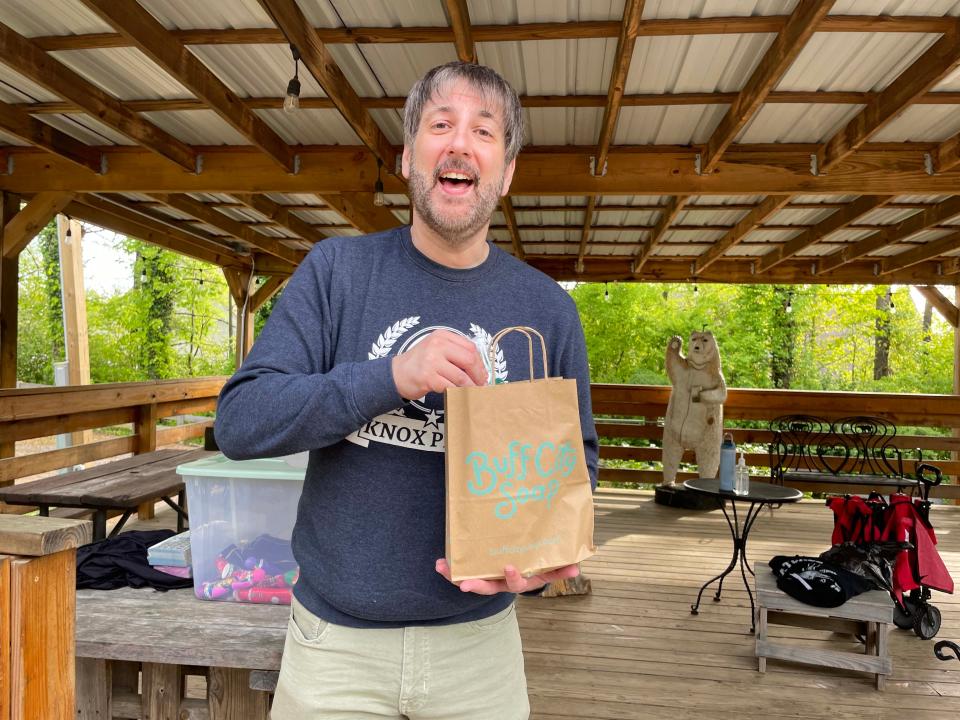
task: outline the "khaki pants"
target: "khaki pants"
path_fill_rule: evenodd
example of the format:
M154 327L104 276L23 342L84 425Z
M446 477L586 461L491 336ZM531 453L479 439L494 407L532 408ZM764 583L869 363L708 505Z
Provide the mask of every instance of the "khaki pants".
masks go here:
M524 720L530 716L518 625L514 605L487 619L454 625L427 627L417 626L395 629L357 629L332 624L315 617L294 599L270 720L290 720L384 718L419 720Z

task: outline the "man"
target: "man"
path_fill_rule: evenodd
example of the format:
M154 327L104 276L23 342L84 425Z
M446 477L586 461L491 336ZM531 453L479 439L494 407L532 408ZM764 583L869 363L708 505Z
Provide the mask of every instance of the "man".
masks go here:
M552 580L576 576L575 565L529 578L506 566L504 580L469 580L453 585L444 559L445 531L442 393L446 387L487 384L488 374L477 348L487 348L492 334L509 325L532 325L547 338L551 375L577 378L587 466L595 483L598 443L589 406L589 378L582 330L573 301L554 281L486 242L491 214L509 187L522 138L522 115L516 92L490 68L458 62L431 69L414 87L406 103L403 163L412 205L412 225L366 236L331 239L318 244L295 272L247 360L221 392L216 425L217 442L226 455L239 459L311 451L292 542L300 568L272 715L275 720L318 718L428 718L512 720L529 716L519 636L513 605L514 593L534 591ZM500 381L524 380L530 376L526 343L504 341L491 372Z

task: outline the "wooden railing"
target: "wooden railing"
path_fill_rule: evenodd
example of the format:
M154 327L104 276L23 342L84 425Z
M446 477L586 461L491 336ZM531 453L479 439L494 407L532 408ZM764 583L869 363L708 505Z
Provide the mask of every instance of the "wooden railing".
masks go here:
M212 425L212 419L171 427L157 427L158 420L168 417L214 411L218 394L226 377L210 377L197 379L8 390L0 390L0 436L4 443L132 423L133 435L95 441L64 448L14 456L0 459L0 485L7 485L20 478L128 453L150 452L160 446L203 436L206 427Z
M161 446L201 435L213 420L166 428L156 428L160 418L215 410L216 398L226 377L211 377L200 379L36 389L0 390L0 441L9 442L128 423L134 425L134 434L70 447L0 459L0 485L35 474L128 453L147 452ZM830 392L783 390L730 389L724 407L725 425L741 420L762 421L763 429L731 429L738 445L751 443L761 447L745 456L757 479L768 477L769 460L765 448L772 436L765 423L779 415L803 413L830 419L856 414L879 416L901 427L915 427L954 432L960 427L960 396ZM601 459L644 461L655 466L648 469L602 467L600 479L615 483L660 483L662 424L671 390L669 386L603 385L592 385L593 408L601 441ZM928 459L934 451L960 452L960 437L899 433L895 443L909 459L919 447ZM953 481L934 492L934 496L960 498L960 488L954 479L960 475L960 461L953 459L933 461ZM647 439L653 444L646 447L624 445L623 439ZM693 453L686 453L683 462L694 462ZM679 480L695 476L691 473L679 473Z
M934 452L949 452L954 454L951 460L930 460L950 479L930 493L934 497L960 498L960 486L955 482L960 470L956 454L960 449L960 437L951 436L960 426L960 395L922 395L753 389L729 389L724 408L725 427L732 432L736 445L753 444L763 447L744 456L756 480L769 479L769 458L766 450L773 433L765 428L769 420L786 414L809 414L830 420L853 415L866 415L884 418L899 427L894 444L904 455L904 466L911 467L918 447L928 461ZM664 386L610 385L594 384L592 388L593 411L601 441L601 461L630 460L659 465L661 461L662 424L672 388ZM600 480L616 483L662 483L662 470L606 467L601 467ZM899 428L921 428L951 433L947 436L904 433ZM742 420L760 421L763 427L758 429L732 427L733 422ZM640 447L624 444L625 439L644 439L655 445ZM837 491L837 485L808 486L804 490ZM694 452L685 452L683 462L695 463ZM679 472L678 480L696 477L694 472Z

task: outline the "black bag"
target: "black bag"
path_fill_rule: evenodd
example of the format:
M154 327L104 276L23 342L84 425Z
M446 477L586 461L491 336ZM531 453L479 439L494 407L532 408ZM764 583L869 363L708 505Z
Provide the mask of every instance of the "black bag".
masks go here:
M825 562L819 558L796 556L777 556L770 560L769 564L777 578L777 587L788 595L802 602L819 607L838 607L852 597L873 588L871 581L841 567Z
M176 534L171 530L130 531L77 548L76 589L97 589L106 590L129 586L134 588L151 587L158 590L186 588L194 586L192 579L173 576L154 569L147 562L147 548Z

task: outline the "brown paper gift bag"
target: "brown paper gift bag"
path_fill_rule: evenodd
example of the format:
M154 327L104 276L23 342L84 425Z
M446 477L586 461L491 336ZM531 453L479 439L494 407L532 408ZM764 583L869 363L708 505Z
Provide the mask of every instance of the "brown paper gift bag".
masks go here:
M445 392L446 462L446 554L453 581L502 578L504 566L513 565L525 575L577 563L595 553L593 539L594 518L591 486L585 461L575 379L547 378L483 386L448 388ZM511 326L493 336L488 351L492 368L499 340L514 330L527 335L530 357L530 378L534 374L532 333L539 338L545 374L548 367L544 339L535 329Z

